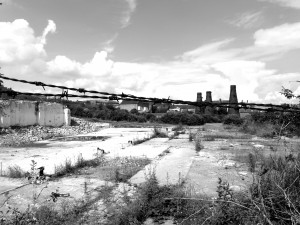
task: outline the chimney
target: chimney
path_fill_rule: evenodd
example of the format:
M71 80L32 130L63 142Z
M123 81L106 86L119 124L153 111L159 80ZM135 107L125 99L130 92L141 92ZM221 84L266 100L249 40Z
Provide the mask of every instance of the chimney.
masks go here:
M199 92L197 94L197 100L196 101L198 102L202 102L202 94L203 93Z
M236 88L236 85L231 85L230 88L230 90L229 103L238 103ZM229 108L228 110L228 114L235 114L239 115L239 111L238 107L236 108ZM230 105L233 106L235 105Z
M207 91L206 94L206 102L212 102L212 92L211 91Z
M202 94L203 93L199 92L198 91L197 96L196 102L198 103L202 103L203 102L202 98L203 100ZM204 108L202 107L196 107L196 113L199 114L203 114L204 112Z
M208 115L213 115L213 108L211 106L207 106L205 107L205 111L204 113ZM205 102L208 102L212 103L212 93L211 91L207 91L206 94L206 98Z

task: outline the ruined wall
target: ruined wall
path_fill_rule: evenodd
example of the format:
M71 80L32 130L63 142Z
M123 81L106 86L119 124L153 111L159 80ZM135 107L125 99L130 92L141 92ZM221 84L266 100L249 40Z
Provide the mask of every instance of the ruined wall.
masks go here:
M32 101L10 100L0 100L0 107L2 108L0 111L0 127L18 126L22 126L37 125L58 127L64 125L70 124L70 113L66 110L65 110L63 105L58 103L36 102Z

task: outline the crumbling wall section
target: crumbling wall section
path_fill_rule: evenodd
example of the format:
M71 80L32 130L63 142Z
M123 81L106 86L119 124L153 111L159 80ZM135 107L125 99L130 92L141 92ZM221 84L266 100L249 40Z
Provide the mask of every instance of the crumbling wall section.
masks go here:
M57 127L69 124L70 116L69 113L66 117L65 113L64 106L58 103L36 102L32 101L10 100L0 100L0 107L2 108L0 112L0 127L21 126L39 125L46 126L50 126Z

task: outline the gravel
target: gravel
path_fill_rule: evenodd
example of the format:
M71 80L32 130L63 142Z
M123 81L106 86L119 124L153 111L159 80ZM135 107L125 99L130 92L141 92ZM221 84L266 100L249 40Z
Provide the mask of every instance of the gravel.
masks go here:
M93 132L98 130L101 128L95 123L89 122L82 119L76 118L72 118L72 122L73 126L63 126L58 128L56 127L44 127L39 125L26 127L20 127L0 128L0 146L12 147L17 146L25 146L31 143L38 141L73 135L82 134Z

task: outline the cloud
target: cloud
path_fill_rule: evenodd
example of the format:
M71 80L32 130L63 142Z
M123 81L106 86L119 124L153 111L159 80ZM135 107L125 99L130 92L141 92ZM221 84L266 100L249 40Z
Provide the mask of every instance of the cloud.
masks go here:
M298 0L258 0L261 1L266 1L271 3L278 4L285 7L292 7L290 8L300 9L300 1Z
M259 12L247 12L238 14L234 17L225 21L231 25L235 26L239 28L248 29L255 28L261 25L263 21L263 16L261 11Z
M137 5L136 0L125 0L128 5L128 6L127 10L123 13L123 17L121 19L122 28L123 28L127 27L130 23L130 21L131 17L135 10Z
M285 24L268 29L262 29L255 32L254 37L255 41L255 45L259 47L277 47L284 50L289 50L297 48L300 48L300 22L296 23L290 24Z
M103 43L102 42L103 50L109 53L112 53L114 51L114 47L113 45L114 41L118 38L119 34L120 33L116 33L113 37Z
M44 45L43 40L39 37L35 37L33 29L29 25L27 21L23 19L18 19L12 22L0 22L0 63L4 64L15 63L27 63L37 58L43 58L46 54L44 49Z
M56 25L52 20L48 20L48 24L46 28L45 28L41 37L41 42L44 46L46 43L46 36L50 33L54 33L56 30Z

